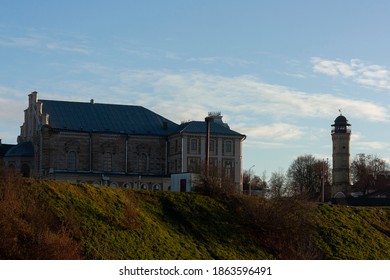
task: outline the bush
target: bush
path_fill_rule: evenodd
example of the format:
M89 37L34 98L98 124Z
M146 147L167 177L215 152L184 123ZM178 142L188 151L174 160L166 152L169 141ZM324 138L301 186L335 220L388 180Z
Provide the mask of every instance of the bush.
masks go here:
M231 179L227 178L222 178L215 176L207 176L202 174L198 178L194 185L195 192L207 195L211 197L229 196L233 195L238 194L236 187Z
M243 225L248 228L252 235L256 237L259 243L278 259L321 259L322 255L316 243L318 235L312 219L316 208L316 204L300 200L288 199L267 199L249 196L242 196L236 198L234 205L238 213L242 220Z
M46 209L44 204L39 202L39 198L25 189L31 182L17 174L11 170L1 169L0 172L0 241L0 259L77 259L81 258L79 245L72 239L67 230L66 226L59 222L49 209Z

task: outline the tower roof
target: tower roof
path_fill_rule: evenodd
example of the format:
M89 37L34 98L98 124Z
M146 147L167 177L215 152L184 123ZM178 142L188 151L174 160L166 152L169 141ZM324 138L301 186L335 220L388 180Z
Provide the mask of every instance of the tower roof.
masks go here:
M335 119L334 124L331 125L334 126L350 126L350 124L349 124L347 119L346 118L346 117L341 114Z

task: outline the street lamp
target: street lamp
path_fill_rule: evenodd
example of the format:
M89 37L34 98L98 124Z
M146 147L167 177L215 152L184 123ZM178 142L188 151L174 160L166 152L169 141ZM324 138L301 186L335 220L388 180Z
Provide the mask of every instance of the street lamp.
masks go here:
M251 197L251 170L254 166L255 168L255 165L253 165L249 168L248 173L248 178L249 190L249 194Z

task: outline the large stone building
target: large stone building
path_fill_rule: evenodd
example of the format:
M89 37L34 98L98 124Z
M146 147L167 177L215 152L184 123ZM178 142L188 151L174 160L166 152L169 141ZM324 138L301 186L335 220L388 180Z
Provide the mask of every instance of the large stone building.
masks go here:
M190 121L179 125L141 106L102 104L96 103L92 100L86 103L48 100L38 99L38 92L32 92L28 97L28 107L24 112L25 117L18 140L18 145L8 150L4 157L5 165L21 171L26 176L76 182L92 183L99 185L119 186L136 188L169 190L171 186L170 175L178 173L199 172L206 161L206 141L208 145L208 157L212 165L219 170L220 176L228 177L235 182L237 189L242 190L242 143L246 136L232 130L223 122L221 114L209 114L208 119L212 119L208 138L206 121Z

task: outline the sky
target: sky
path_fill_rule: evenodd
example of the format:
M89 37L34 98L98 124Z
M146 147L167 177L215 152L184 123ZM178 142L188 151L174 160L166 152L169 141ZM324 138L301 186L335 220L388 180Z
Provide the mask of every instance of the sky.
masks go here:
M235 0L165 0L114 0L110 1L92 0L40 0L0 0L0 137L3 143L14 144L20 131L30 92L38 90L41 99L89 102L137 105L143 106L177 123L189 120L203 120L209 112L220 112L230 128L247 136L243 144L243 168L269 178L272 172L286 171L297 156L311 154L317 158L332 161L331 125L341 112L351 123L351 158L360 153L376 155L390 162L390 0L329 0L325 1L305 0Z

